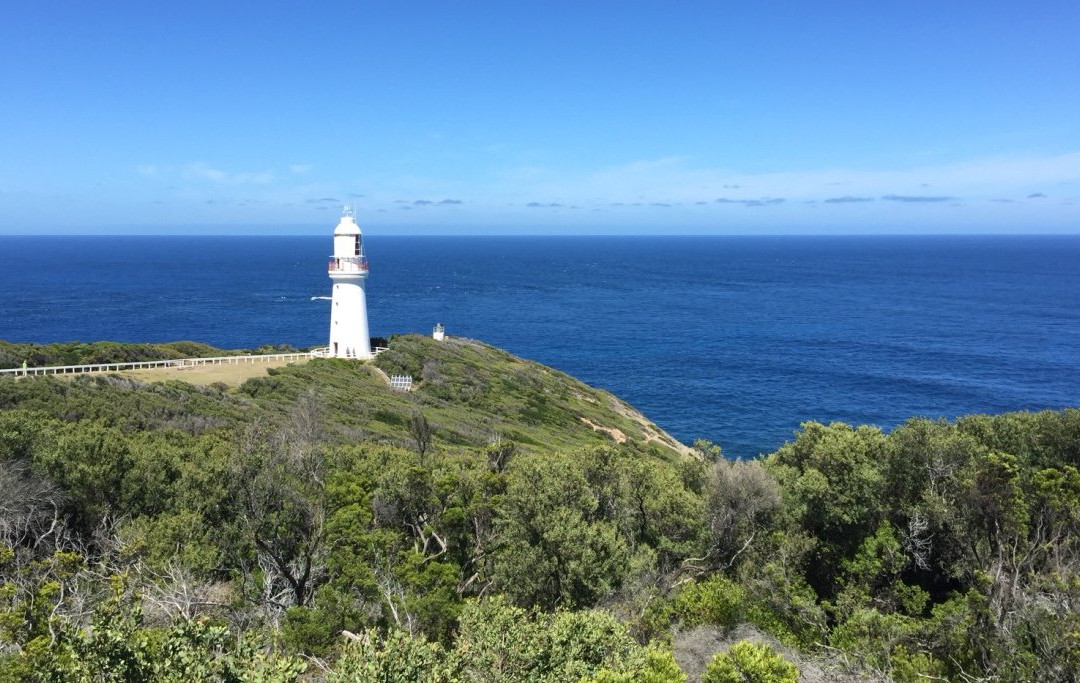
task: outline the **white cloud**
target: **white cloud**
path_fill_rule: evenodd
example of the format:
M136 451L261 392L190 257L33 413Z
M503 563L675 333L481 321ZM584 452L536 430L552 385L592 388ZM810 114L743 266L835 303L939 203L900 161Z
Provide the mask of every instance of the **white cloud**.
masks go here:
M755 200L764 196L803 200L823 200L837 195L836 187L843 186L845 195L878 197L886 195L926 195L928 186L933 188L932 194L977 199L1013 194L1023 196L1047 187L1074 184L1080 192L1080 151L1054 156L1001 157L910 168L877 170L825 169L763 173L746 173L730 169L694 167L687 159L674 157L639 161L577 174L562 174L551 169L525 168L508 170L492 189L501 199L526 196L533 200L592 202L599 204L618 202L685 202L710 201L723 197L735 200Z
M183 167L182 174L186 179L194 179L209 180L217 183L228 184L267 184L273 182L275 178L274 173L270 170L255 172L228 172L212 167L204 162L192 162Z
M1022 224L1049 229L1075 223L1075 209L1066 203L1080 201L1080 152L1055 155L1002 156L941 164L878 169L824 168L751 173L737 169L701 166L686 156L646 159L605 167L567 169L532 165L507 168L477 177L372 174L367 176L314 182L310 164L285 164L266 171L231 171L202 161L173 166L149 164L135 168L139 174L177 186L169 201L191 206L200 217L226 220L231 216L224 204L204 205L205 199L260 202L258 211L248 204L233 211L246 221L272 210L272 220L310 220L317 205L307 201L313 198L358 198L355 188L364 187L359 211L372 214L392 208L393 222L405 225L432 219L433 211L398 211L395 202L403 197L429 198L423 203L462 202L459 210L438 212L438 222L447 225L504 225L550 223L592 222L597 225L642 226L702 226L729 230L782 229L792 225L820 225L829 230L845 225L863 229L972 224L986 229L998 224L1017 230ZM1042 194L1050 199L1025 200Z

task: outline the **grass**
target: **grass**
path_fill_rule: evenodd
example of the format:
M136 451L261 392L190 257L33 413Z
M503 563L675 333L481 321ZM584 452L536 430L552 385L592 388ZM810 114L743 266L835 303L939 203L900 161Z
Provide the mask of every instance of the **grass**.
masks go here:
M478 434L489 440L495 436L507 437L538 450L575 448L585 444L611 444L622 440L665 455L689 450L656 427L630 406L608 392L589 386L566 374L474 340L454 338L441 342L417 335L392 337L388 350L376 359L374 365L388 374L409 374L417 381L413 397L417 409L422 410L429 420L440 424L443 440L452 443L476 443Z
M308 362L304 360L258 360L252 363L204 365L180 368L172 367L149 368L108 373L149 383L176 380L199 386L208 386L215 383L222 383L231 387L238 387L249 379L267 376L269 370ZM56 375L62 379L69 379L81 375Z

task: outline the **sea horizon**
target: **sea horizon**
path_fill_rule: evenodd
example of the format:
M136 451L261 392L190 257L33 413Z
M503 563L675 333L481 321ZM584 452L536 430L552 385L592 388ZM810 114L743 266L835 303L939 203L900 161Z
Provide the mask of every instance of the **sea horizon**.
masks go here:
M750 233L691 232L582 232L571 230L566 232L515 230L511 232L448 232L443 228L433 228L429 231L399 232L400 228L373 226L360 222L366 238L432 237L465 238L618 238L634 239L639 238L659 239L704 238L744 238L750 239L767 238L924 238L1011 238L1080 237L1080 231L1014 232L921 231L905 232L756 232ZM271 238L307 237L318 238L325 237L326 226L314 226L301 232L273 232L273 227L232 232L52 232L0 233L0 238L100 237L258 237Z

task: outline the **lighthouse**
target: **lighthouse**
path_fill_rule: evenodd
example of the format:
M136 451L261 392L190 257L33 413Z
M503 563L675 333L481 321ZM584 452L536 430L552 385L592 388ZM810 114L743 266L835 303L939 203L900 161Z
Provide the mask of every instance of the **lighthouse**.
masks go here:
M334 233L334 250L329 262L328 273L333 283L331 311L329 354L334 357L367 359L372 356L371 352L364 285L369 272L368 262L364 254L361 231L355 220L351 207L346 206Z

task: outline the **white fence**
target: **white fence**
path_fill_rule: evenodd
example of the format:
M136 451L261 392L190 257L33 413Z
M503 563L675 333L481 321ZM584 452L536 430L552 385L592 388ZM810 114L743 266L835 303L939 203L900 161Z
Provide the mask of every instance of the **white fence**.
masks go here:
M330 351L330 347L318 347L320 348L315 348L310 351L310 355L313 357L332 357ZM387 351L389 347L381 347L377 346L372 349L372 357L377 356L381 353Z
M411 391L413 386L413 379L411 376L403 375L395 375L390 377L390 388L392 389L404 391Z
M208 365L230 365L253 364L263 362L284 362L329 356L329 347L320 347L307 352L194 358L114 363L0 369L0 375L29 376L41 375L80 374L98 372L111 372L155 368L175 368L180 369ZM374 347L373 356L386 351L387 347Z
M97 372L110 372L154 368L184 368L208 365L233 365L252 364L264 362L284 362L311 358L317 354L314 352L291 353L176 359L149 361L59 366L5 369L0 370L0 374L24 376L68 374L79 374Z

